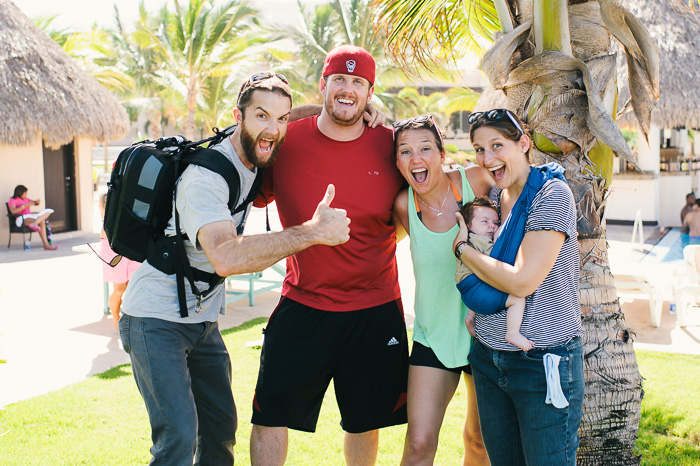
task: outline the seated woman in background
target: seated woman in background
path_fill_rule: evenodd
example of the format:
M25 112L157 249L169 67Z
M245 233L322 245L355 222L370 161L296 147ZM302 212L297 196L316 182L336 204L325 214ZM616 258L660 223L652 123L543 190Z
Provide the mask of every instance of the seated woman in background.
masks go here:
M15 186L13 197L7 202L12 215L17 215L16 221L18 226L25 225L34 231L39 233L45 250L55 250L59 247L50 244L47 238L46 227L46 221L50 215L55 210L47 208L38 213L31 212L29 206L36 206L40 204L40 199L33 200L27 197L28 188L22 185Z

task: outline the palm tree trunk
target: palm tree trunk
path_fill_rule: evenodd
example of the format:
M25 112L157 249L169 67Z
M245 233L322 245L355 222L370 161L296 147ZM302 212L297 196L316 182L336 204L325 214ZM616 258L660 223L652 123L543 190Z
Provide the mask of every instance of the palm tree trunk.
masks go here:
M584 334L584 355L586 387L582 423L579 431L580 443L577 455L577 466L587 466L640 465L640 458L634 452L641 412L642 391L642 378L639 372L632 343L632 334L625 321L616 291L608 260L608 245L603 228L596 213L596 200L604 199L605 189L601 183L581 177L581 170L587 163L581 160L580 151L575 150L561 157L551 157L537 151L533 163L538 164L554 161L567 167L567 180L574 193L577 206L579 237L579 251L581 263L579 286L579 296Z
M162 123L161 124L162 116L162 112L158 109L147 109L147 117L149 122L148 133L148 138L151 140L155 140L163 136Z
M607 242L603 232L599 238L580 239L579 246L582 263L579 291L582 313L582 320L586 336L584 350L585 357L586 393L583 412L583 420L579 433L581 439L577 457L577 465L639 465L641 457L634 454L634 445L637 435L641 412L641 403L643 395L642 384L632 343L631 332L625 322L608 263Z
M642 384L630 335L620 306L609 265L605 230L601 223L604 213L606 179L598 176L600 172L588 156L588 151L579 144L572 144L573 137L563 137L561 132L551 130L552 126L543 121L538 136L547 148L557 147L552 151L533 150L535 164L557 161L567 169L567 180L573 192L577 206L580 257L581 261L579 291L584 339L584 360L586 386L582 422L579 430L580 442L577 457L577 465L640 465L640 457L633 452L641 414ZM566 0L534 0L533 23L534 35L537 40L535 54L553 50L563 51L567 56L573 56ZM547 100L567 97L559 102L573 104L575 97L568 98L564 89L544 85L532 86L527 113L530 118L541 109L545 115L551 110L546 107ZM567 125L580 126L568 134L592 134L585 118L574 118L577 113L573 111ZM610 91L609 82L616 82L614 74L601 83L591 79L590 84L601 84L603 91ZM592 51L591 56L606 56L608 49ZM594 106L589 98L588 112L592 112ZM599 93L597 89L585 88L587 92ZM575 82L570 82L571 88L581 87ZM617 109L603 109L614 115ZM571 76L580 81L578 73ZM553 15L562 15L558 21ZM580 139L585 142L591 136Z
M186 98L187 108L187 113L185 125L185 137L190 140L193 140L195 136L195 115L197 107L197 84L195 79L190 79Z

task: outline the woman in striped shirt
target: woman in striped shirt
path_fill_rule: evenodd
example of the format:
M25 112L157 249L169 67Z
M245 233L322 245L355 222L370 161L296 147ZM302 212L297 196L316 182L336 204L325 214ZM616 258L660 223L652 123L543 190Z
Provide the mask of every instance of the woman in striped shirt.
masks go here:
M455 254L486 284L505 293L527 298L521 333L536 345L525 353L506 341L506 311L476 315L476 340L470 349L469 360L472 367L483 438L492 466L533 465L575 465L584 388L582 331L577 290L579 263L574 198L568 186L562 179L546 178L537 191L531 188L532 174L538 171L528 161L531 140L517 117L504 108L470 115L470 133L479 166L487 170L496 185L490 193L499 210L501 221L500 234L511 224L524 223L524 234L513 265L496 260L460 243L466 241L468 232L462 217L458 215L460 230L454 242ZM513 209L521 196L529 195L530 203L522 209ZM511 212L521 211L524 218L512 218ZM562 167L552 164L560 172Z

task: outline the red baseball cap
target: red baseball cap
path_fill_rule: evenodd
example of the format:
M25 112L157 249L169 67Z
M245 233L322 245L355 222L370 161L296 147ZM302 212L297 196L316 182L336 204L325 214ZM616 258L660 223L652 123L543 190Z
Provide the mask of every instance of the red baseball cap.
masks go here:
M322 73L322 78L334 74L347 74L361 77L368 80L372 86L374 84L376 63L370 53L361 47L352 45L341 45L331 50L327 55Z

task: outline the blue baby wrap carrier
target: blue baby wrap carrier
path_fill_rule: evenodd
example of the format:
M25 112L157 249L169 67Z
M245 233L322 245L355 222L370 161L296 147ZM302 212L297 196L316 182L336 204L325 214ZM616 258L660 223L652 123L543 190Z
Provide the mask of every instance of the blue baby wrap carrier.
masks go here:
M557 163L551 162L540 166L531 167L527 183L512 209L509 220L494 244L490 256L500 261L513 265L524 236L527 217L533 200L538 192L547 181L556 178L565 181L563 167ZM456 285L461 294L462 300L468 308L479 314L491 314L504 310L508 294L495 288L481 280L476 274L472 273L462 280Z

